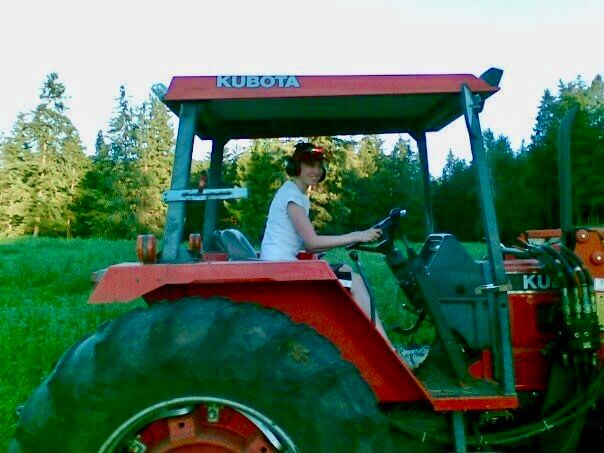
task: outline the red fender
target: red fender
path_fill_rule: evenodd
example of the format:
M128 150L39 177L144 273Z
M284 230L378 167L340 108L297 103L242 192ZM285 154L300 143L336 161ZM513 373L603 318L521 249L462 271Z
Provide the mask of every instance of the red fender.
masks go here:
M89 303L126 302L142 296L150 303L160 300L175 300L190 296L222 296L237 302L254 302L280 311L291 317L293 321L309 325L339 348L343 357L353 363L370 386L381 403L409 402L428 399L436 410L466 410L510 408L517 406L517 398L513 396L492 395L487 396L437 397L429 393L393 349L391 343L376 330L367 316L340 284L326 262L318 260L299 261L292 262L221 262L217 261L186 264L150 264L130 263L113 266L105 270L90 299Z

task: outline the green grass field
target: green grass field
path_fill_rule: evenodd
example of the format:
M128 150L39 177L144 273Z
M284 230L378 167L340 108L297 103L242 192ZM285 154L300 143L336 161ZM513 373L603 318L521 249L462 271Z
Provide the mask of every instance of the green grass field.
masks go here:
M16 421L15 410L51 371L54 365L71 344L103 323L136 306L144 305L141 299L130 304L98 305L91 306L86 303L92 287L91 280L92 272L116 263L135 260L134 241L35 239L24 238L0 241L0 451L5 451L14 432ZM402 308L404 300L382 257L378 255L363 253L361 259L375 294L379 313L386 327L413 322L415 315ZM431 341L434 332L427 326L409 337L391 336L394 343L421 343ZM332 262L345 262L354 267L344 250L330 251L326 258ZM475 258L484 254L484 245L470 244L466 247Z

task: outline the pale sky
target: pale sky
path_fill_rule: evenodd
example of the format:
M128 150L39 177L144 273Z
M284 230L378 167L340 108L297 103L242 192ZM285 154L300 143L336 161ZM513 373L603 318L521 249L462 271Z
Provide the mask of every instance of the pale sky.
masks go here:
M31 110L38 102L39 90L47 74L55 70L67 88L69 116L80 133L84 146L92 153L98 129L106 130L121 83L137 105L148 96L150 85L159 82L168 85L173 75L280 74L306 75L468 73L479 75L491 66L504 69L501 91L488 100L481 118L483 127L508 136L516 149L524 138L528 142L541 96L547 87L555 92L559 80L570 81L580 74L588 83L599 73L604 75L603 40L604 1L518 0L303 0L127 1L106 0L99 2L61 0L45 1L22 0L1 2L0 44L2 103L0 110L0 133L8 134L19 112ZM469 159L469 145L462 119L440 132L428 135L428 150L432 174L439 175L449 147L460 157ZM196 156L208 147L196 144ZM386 136L388 145L395 139Z

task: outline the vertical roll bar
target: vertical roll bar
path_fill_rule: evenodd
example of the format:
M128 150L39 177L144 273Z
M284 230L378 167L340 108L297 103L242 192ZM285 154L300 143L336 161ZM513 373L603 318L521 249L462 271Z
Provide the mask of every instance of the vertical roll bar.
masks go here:
M503 263L503 255L500 248L500 241L491 185L479 119L479 114L482 110L484 102L479 96L473 94L465 83L461 88L461 100L473 157L473 166L478 185L479 201L482 214L483 226L488 253L488 267L487 284L490 289L487 293L488 301L493 308L495 328L497 333L494 344L495 366L495 374L501 383L505 394L515 394L515 388L513 358L512 353L508 301L506 288L507 280Z
M213 140L210 161L210 166L208 178L208 188L216 188L220 187L223 162L224 147L228 140L222 137L215 137ZM213 233L216 228L217 219L220 200L207 200L205 210L203 234L204 251L217 251L216 245L213 237Z
M170 190L177 190L186 189L189 183L191 167L194 138L196 130L196 124L199 107L195 104L186 102L181 104L180 109L179 122L172 176ZM177 261L181 258L181 245L184 229L186 202L182 201L169 202L166 217L161 262L168 262Z
M571 127L579 107L576 105L567 111L562 120L559 127L558 134L559 182L560 186L560 224L562 233L561 239L567 247L573 247L569 240L569 235L573 227L572 216L571 168L570 143L570 139Z
M434 226L432 202L430 191L430 180L429 167L427 155L427 146L426 135L423 131L420 133L411 134L417 143L422 177L424 197L425 219L425 225L426 237L434 232Z

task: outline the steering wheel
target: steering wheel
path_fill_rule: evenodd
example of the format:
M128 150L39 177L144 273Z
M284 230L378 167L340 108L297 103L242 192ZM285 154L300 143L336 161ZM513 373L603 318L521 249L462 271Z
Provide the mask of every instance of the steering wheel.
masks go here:
M386 253L393 249L394 240L393 236L400 219L407 214L405 209L395 208L390 211L388 216L373 226L372 228L380 229L382 232L380 241L375 245L369 246L359 242L352 243L345 247L348 250L356 250L380 253Z

